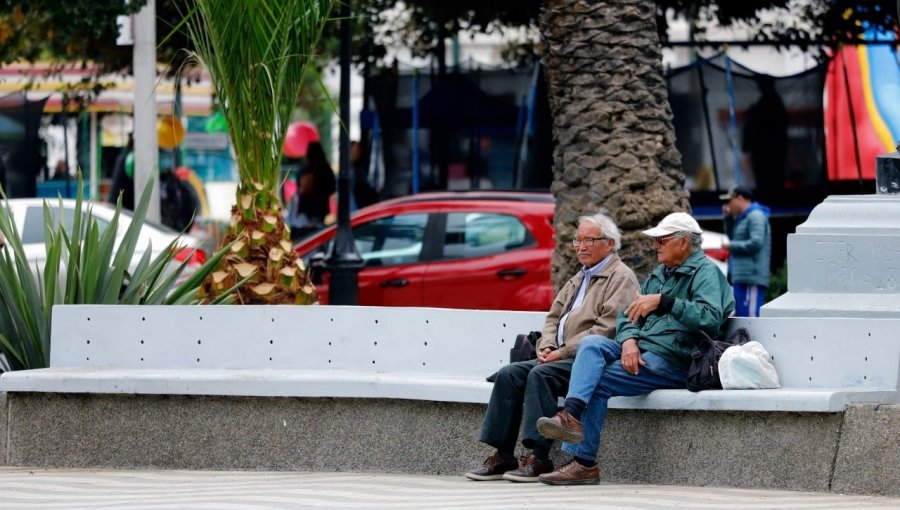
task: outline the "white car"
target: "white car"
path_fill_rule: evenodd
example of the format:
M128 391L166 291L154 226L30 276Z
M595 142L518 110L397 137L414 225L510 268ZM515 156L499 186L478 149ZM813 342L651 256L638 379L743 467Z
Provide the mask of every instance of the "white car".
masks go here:
M729 252L724 242L728 239L725 234L704 230L702 236L702 243L701 247L706 255L723 273L727 275L727 263Z
M23 250L30 265L38 274L42 274L46 258L46 249L44 241L44 227L43 204L45 200L55 216L59 203L59 199L29 198L8 200L16 227L22 239ZM148 248L152 249L152 257L156 257L180 234L169 227L144 220L132 261L132 266L137 264ZM183 234L174 259L179 262L189 259L188 266L179 279L179 283L184 280L198 267L206 261L207 256L202 238ZM97 222L101 235L113 219L116 208L104 203L93 203L92 208L92 216ZM132 220L132 214L124 209L119 216L114 250L119 247ZM67 231L71 232L72 223L75 215L75 199L62 199L63 217ZM1 232L4 237L9 237L12 233ZM5 207L5 203L0 201L0 207Z

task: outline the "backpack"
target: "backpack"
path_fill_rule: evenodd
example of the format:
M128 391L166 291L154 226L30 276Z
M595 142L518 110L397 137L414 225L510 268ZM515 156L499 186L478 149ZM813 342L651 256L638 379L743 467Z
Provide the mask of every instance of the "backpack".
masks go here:
M722 389L718 365L719 360L726 349L736 345L742 345L750 341L749 331L745 328L738 328L725 340L714 340L701 330L701 335L697 347L691 352L692 360L688 372L686 385L688 390L694 392L710 389Z

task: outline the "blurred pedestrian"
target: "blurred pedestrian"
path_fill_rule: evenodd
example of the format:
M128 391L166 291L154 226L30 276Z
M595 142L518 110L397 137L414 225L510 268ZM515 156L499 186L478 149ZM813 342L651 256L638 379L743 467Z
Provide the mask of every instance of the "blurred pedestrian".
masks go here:
M354 180L353 196L356 208L362 208L375 203L379 201L378 192L368 183L368 170L361 143L353 140L350 144L350 162Z
M288 214L288 223L290 227L292 240L297 240L323 228L325 224L325 219L330 211L329 199L336 190L336 181L334 172L328 161L320 142L310 142L303 162L297 174L297 190L290 204Z
M771 234L769 221L770 209L754 201L752 191L743 187L734 187L719 198L727 203L723 204L724 228L728 238L723 247L729 249L728 271L736 303L735 316L758 317L770 280Z
M134 157L133 152L134 142L133 135L129 134L128 142L122 149L114 164L112 174L112 183L106 201L115 205L121 192L123 209L134 210L134 184L133 175Z

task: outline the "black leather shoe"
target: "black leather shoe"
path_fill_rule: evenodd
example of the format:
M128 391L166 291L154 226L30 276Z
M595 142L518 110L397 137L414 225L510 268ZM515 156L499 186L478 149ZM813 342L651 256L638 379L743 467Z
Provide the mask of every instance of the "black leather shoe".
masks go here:
M518 468L518 463L513 459L504 460L501 456L499 452L495 452L492 456L485 460L483 465L464 474L464 476L470 479L480 481L499 480L503 479L503 475L508 471L514 470Z
M538 482L538 477L543 474L550 473L554 470L553 461L538 459L532 452L523 457L521 461L518 469L506 472L502 477L505 480L516 482Z

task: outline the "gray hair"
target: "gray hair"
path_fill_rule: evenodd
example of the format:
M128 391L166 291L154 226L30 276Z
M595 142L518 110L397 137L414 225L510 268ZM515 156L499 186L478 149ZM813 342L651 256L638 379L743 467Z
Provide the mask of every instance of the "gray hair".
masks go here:
M580 216L578 220L578 225L585 223L591 224L599 228L602 236L606 238L614 241L613 252L617 252L621 247L621 234L615 222L607 215L599 212L591 215Z
M679 238L689 237L690 243L689 247L692 254L702 250L702 234L698 233L691 232L685 231L680 231L672 234Z

